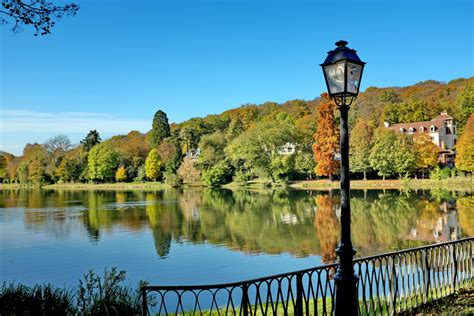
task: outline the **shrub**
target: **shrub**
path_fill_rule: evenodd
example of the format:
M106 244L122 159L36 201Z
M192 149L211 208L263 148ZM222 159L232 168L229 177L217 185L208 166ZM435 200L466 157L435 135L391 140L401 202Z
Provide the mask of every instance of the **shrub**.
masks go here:
M134 180L136 182L144 182L146 179L146 175L145 166L143 165L138 168L137 175Z
M181 185L181 179L174 173L170 171L166 171L163 176L165 184L169 185L173 187L177 187Z
M114 266L109 272L106 268L102 278L96 274L91 270L84 276L83 280L80 280L77 296L78 307L81 314L88 315L140 315L141 309L140 287L146 283L140 282L137 291L121 284L125 279L125 271L119 271Z
M232 172L231 167L225 161L221 161L215 165L203 174L203 179L206 185L212 187L216 187L229 182L231 178Z
M442 169L438 166L436 166L430 173L430 179L436 180L440 180L447 179L451 177L451 169L448 167L442 168Z
M43 285L36 285L32 287L13 283L3 283L0 293L0 315L68 315L76 313L76 309L73 303L74 294L70 290L55 288L51 284Z
M249 181L253 178L251 173L250 172L246 172L242 170L238 170L233 177L233 182L240 185L245 185L247 181Z

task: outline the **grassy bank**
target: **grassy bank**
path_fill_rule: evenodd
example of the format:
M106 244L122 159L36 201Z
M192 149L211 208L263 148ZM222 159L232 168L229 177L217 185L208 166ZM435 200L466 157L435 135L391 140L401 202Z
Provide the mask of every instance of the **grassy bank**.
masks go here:
M419 179L399 180L351 180L351 189L430 189L443 189L455 191L470 192L474 192L474 178L468 177L460 177L458 178L453 178L442 180ZM327 180L315 180L311 181L302 181L290 182L289 187L296 189L310 189L318 190L337 189L340 185L338 181L331 182Z
M421 179L405 179L399 180L395 179L387 180L351 180L351 188L363 190L378 189L396 189L407 190L422 189L426 190L433 189L442 189L451 191L468 192L474 192L474 177L459 177L441 180ZM169 185L159 182L146 182L142 183L103 183L99 184L89 183L70 183L45 185L40 188L44 189L63 190L134 190L153 191L171 188ZM270 180L258 180L248 181L245 185L233 183L233 182L222 186L223 188L232 189L254 189L277 188L287 188L307 190L321 190L338 189L340 185L339 181L320 180L294 181L287 184L289 185L272 183ZM31 189L36 189L40 186L22 186L18 184L0 184L0 189L18 189L22 188ZM201 187L204 185L200 184L195 187ZM184 185L180 187L189 187Z
M99 184L89 183L73 183L55 184L45 185L41 186L42 189L63 190L129 190L151 190L149 191L160 190L171 187L161 182L146 182L144 183L103 183ZM1 184L0 189L36 189L40 186L21 186L18 184Z

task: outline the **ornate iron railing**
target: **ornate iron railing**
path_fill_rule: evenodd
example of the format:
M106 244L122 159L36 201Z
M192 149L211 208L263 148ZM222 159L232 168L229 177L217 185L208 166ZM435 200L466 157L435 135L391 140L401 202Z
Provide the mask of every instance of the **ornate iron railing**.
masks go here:
M334 311L334 283L331 279L337 267L336 263L298 271L227 284L176 286L142 286L143 314L205 315L331 315ZM354 260L354 268L359 278L358 287L359 313L363 315L375 314L380 315L392 315L397 312L405 311L422 304L451 294L460 289L473 287L474 279L473 263L474 255L474 237L466 239L361 258Z

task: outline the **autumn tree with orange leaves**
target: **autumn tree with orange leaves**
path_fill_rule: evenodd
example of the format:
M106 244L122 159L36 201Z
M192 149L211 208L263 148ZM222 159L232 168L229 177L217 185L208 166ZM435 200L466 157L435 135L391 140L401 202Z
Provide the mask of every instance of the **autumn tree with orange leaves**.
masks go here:
M318 238L321 244L321 255L323 264L335 262L337 258L336 249L340 236L340 228L339 221L336 215L337 199L329 195L318 195L315 199L318 207L314 221L314 225L316 229Z
M322 93L321 98L325 101L318 107L317 118L317 130L313 135L314 143L312 148L313 150L314 158L317 164L315 168L315 173L320 176L329 176L330 180L332 180L332 176L339 170L339 163L334 158L335 153L339 150L339 135L334 115L335 105L330 99L327 93Z

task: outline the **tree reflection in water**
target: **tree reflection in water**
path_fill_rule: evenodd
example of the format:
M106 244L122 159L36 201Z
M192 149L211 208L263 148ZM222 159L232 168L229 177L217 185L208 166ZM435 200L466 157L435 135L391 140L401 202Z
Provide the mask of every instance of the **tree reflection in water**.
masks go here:
M23 221L27 230L46 233L57 238L68 238L71 228L81 225L91 241L99 243L104 235L114 234L117 229L133 232L145 232L151 228L157 255L163 258L167 257L174 242L183 243L223 245L228 248L244 252L275 254L287 253L300 257L311 255L321 255L323 262L331 262L336 260L334 249L339 241L339 220L336 214L339 201L338 191L329 192L280 190L264 190L258 191L201 189L196 188L187 190L172 189L153 192L71 191L0 190L0 203L3 208L23 208ZM353 191L351 200L353 241L358 256L362 256L474 235L474 196L444 191L421 191L413 192L372 190L368 191Z

